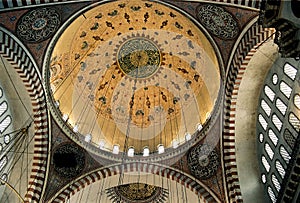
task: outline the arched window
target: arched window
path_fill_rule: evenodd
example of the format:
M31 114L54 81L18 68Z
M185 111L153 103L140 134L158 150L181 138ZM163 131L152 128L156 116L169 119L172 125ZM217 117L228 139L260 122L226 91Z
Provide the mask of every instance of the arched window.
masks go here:
M265 131L267 129L268 123L267 122L261 114L259 114L259 119L258 117L259 122Z
M286 163L288 164L290 159L291 159L290 155L289 154L285 148L285 147L281 145L280 148L280 154Z
M299 132L300 126L300 121L297 116L293 113L290 113L289 116L289 121L290 123L297 132Z
M273 101L275 97L275 93L270 87L266 85L264 89L264 91L268 98L272 101Z
M294 80L296 76L297 72L297 69L290 64L288 63L287 62L284 66L284 72L290 79Z
M277 178L274 174L272 174L271 179L273 184L278 192L279 192L279 191L281 187L281 186Z
M299 94L295 94L294 99L294 104L299 110L300 108L300 95Z
M261 160L262 158L262 163L265 168L268 173L270 169L270 165L265 157L266 156L262 156Z
M270 198L272 202L276 202L276 197L271 187L269 185L268 187L268 193Z
M8 160L8 159L6 155L5 156L4 155L0 161L0 173L7 164Z
M281 176L282 180L284 178L285 174L285 170L282 165L277 159L275 162L275 166L278 172Z
M5 101L1 103L0 106L0 117L7 111L8 107L7 102Z
M278 137L277 137L272 129L269 129L269 130L268 134L271 141L273 142L274 146L277 146L278 141Z
M268 155L271 160L273 159L274 153L272 149L268 143L266 143L265 146L265 151L266 151Z
M269 117L271 113L271 109L269 105L267 104L265 100L261 100L261 106L262 108Z
M275 113L274 115L273 113L272 117L272 121L274 125L275 125L278 130L279 131L280 131L282 126L282 122Z
M283 81L281 81L280 84L280 91L288 98L290 98L291 92L292 94L292 89L288 84Z
M285 115L287 108L287 106L283 103L281 99L277 98L275 104L276 102L276 106L278 110L283 114L281 115Z
M2 133L8 128L11 123L11 117L10 116L6 116L0 123L0 133Z

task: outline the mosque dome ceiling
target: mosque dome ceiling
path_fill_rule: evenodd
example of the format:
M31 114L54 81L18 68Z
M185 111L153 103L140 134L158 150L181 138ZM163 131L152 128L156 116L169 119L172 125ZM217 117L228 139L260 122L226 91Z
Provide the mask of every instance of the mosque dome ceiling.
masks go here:
M264 201L263 181L268 182L269 175L260 177L257 166L255 127L259 89L263 86L264 76L277 53L272 39L273 29L264 28L257 23L260 1L192 1L96 0L63 0L59 2L50 2L27 0L22 1L12 0L14 5L3 5L10 1L0 0L0 49L3 68L15 73L21 84L17 84L13 79L9 81L17 87L12 91L26 93L30 98L20 99L33 113L28 116L33 119L29 133L33 139L23 139L30 143L21 157L20 165L11 169L14 153L1 153L9 159L0 159L1 183L5 181L14 186L16 192L12 193L10 187L6 186L0 201L21 199L32 202L159 202L234 202L239 201L252 202L253 198ZM12 121L25 116L13 102L6 102L12 111ZM2 74L0 78L4 93L11 95ZM0 113L5 111L5 104L0 104ZM0 117L0 131L4 116ZM0 142L5 147L5 137Z
M52 105L59 105L59 111L55 111L59 122L67 121L69 128L83 136L88 136L89 142L97 146L104 145L104 149L112 150L112 145L119 145L122 152L124 143L135 148L135 153L141 153L146 145L152 152L156 151L158 145L162 144L166 147L171 147L173 142L184 143L186 134L194 134L199 126L204 125L212 113L215 103L218 98L220 83L220 70L218 58L210 41L193 20L187 17L182 12L156 2L133 0L135 1L119 1L100 4L86 9L79 14L54 37L55 41L49 60L47 86L51 88Z

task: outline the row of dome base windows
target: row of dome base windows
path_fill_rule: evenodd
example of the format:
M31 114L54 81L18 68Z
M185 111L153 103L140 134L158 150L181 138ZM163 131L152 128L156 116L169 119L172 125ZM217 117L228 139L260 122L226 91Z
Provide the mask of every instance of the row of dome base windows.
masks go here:
M120 150L120 145L118 144L113 144L111 152L114 154L119 154ZM106 146L106 141L101 139L98 145L99 149L104 150L109 150ZM133 146L129 146L127 150L127 155L128 157L132 157L135 155L134 148ZM165 152L165 148L163 144L158 144L157 149L158 154L161 154ZM175 150L181 143L177 139L173 139L171 145L172 143L172 146ZM84 136L84 141L88 143L91 143L92 141L92 135L90 134L88 134ZM150 154L150 149L146 145L143 149L143 156L149 156ZM192 139L192 135L188 132L184 134L185 142L187 142ZM200 132L201 131L203 127L202 124L198 123L196 126L196 131ZM68 122L69 116L70 115L64 114L63 113L62 118L64 122ZM79 133L79 129L78 125L74 125L73 129L72 129L74 133ZM59 105L60 104L56 104L58 108Z

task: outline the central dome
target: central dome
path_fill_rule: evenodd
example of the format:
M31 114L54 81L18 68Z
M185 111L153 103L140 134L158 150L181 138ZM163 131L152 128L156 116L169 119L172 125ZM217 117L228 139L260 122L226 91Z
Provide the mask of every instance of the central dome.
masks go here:
M218 96L220 85L220 77L218 61L212 45L195 23L180 12L160 3L137 0L131 1L114 1L97 4L85 9L71 19L72 23L66 23L65 28L53 41L53 46L49 69L50 73L48 85L51 89L53 104L58 104L61 115L57 114L58 123L68 123L67 127L72 129L76 133L85 136L87 141L95 145L111 151L115 145L119 145L122 152L124 144L134 147L136 153L141 153L146 145L152 152L156 151L158 145L168 147L175 143L185 143L185 135L194 133L198 124L203 125L211 114Z

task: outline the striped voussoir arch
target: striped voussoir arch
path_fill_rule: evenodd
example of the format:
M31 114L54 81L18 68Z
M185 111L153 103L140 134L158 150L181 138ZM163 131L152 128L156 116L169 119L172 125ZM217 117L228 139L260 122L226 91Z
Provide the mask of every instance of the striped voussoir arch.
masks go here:
M259 9L261 0L209 0L213 2L223 3L236 5L249 7Z
M133 163L121 164L114 165L99 169L88 174L78 179L71 184L62 189L53 199L52 203L60 203L64 202L77 192L83 189L87 186L95 182L115 175L119 175L121 171L126 172L138 172L136 171L142 172L149 173L162 176L177 182L183 185L187 188L196 193L199 197L202 203L203 202L211 203L216 202L221 202L216 196L212 196L213 193L209 191L197 182L196 182L194 178L190 177L179 171L160 165L138 162Z
M45 94L37 70L32 60L19 41L15 40L12 33L0 27L0 55L8 61L14 68L19 75L25 86L31 99L33 110L34 116L33 114L35 132L34 137L34 153L32 169L25 198L25 202L39 202L42 192L45 180L48 152L48 146L49 142L48 137L49 132L48 127L48 117L46 105Z
M73 1L73 2L77 0L0 0L0 9L11 8L23 7L25 6L38 5L42 4L57 3L64 2ZM78 0L76 1L81 1L79 0Z
M13 8L26 6L43 4L56 3L63 2L67 2L81 1L83 0L0 0L0 9L7 8ZM260 5L260 1L262 0L211 0L209 1L215 2L231 4L249 7L256 8L258 9ZM90 0L91 2L95 2L95 0Z
M255 52L255 47L268 38L275 32L271 29L267 29L263 28L256 23L251 26L240 41L233 58L227 76L225 91L224 121L223 144L223 155L225 176L226 180L226 184L229 202L242 202L242 198L241 193L238 176L236 160L235 147L235 122L236 104L238 89L242 79L242 77L251 58Z

